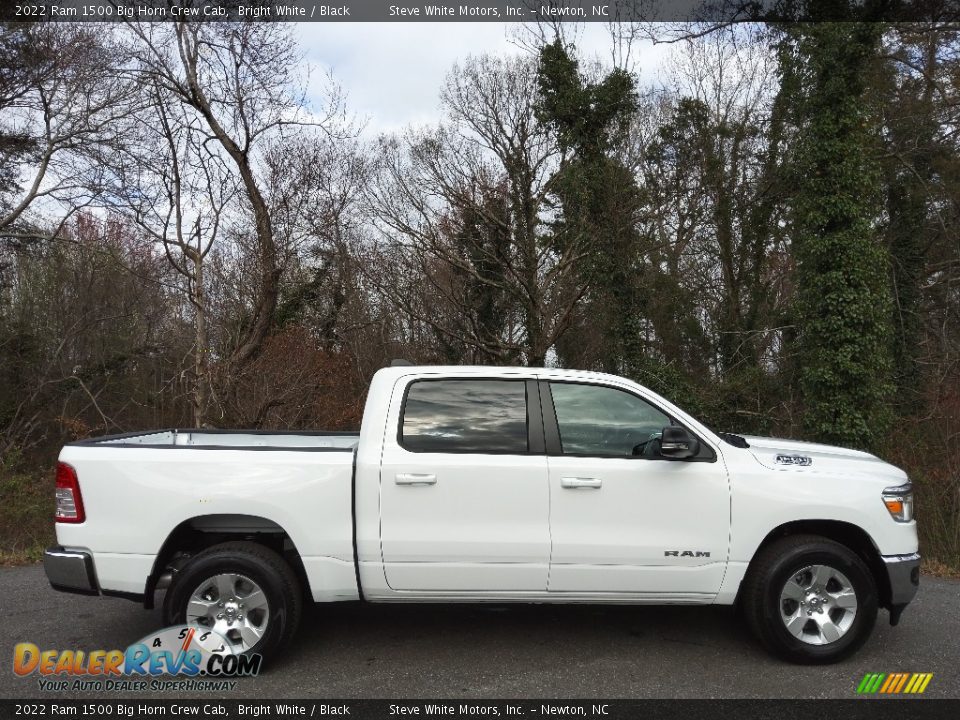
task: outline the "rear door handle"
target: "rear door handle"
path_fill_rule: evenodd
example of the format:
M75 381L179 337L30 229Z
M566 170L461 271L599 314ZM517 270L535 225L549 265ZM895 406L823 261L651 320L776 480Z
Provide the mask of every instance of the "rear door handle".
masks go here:
M395 483L398 485L436 485L437 479L435 474L430 474L403 473L395 475Z
M602 480L599 478L565 477L561 479L561 487L571 489L584 488L599 489L602 485Z

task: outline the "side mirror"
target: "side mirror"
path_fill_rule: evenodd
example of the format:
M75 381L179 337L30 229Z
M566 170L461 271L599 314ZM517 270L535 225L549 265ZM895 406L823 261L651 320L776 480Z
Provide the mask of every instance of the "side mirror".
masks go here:
M666 426L662 432L660 450L661 456L673 459L685 459L693 457L699 452L699 441L690 435L685 428L674 426Z

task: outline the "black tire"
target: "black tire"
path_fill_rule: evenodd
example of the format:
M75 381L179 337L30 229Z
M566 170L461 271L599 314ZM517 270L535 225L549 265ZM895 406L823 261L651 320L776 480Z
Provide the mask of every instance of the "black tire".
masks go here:
M252 542L228 542L213 546L195 555L176 575L164 599L163 614L167 625L186 624L186 611L191 595L205 580L224 573L234 573L248 578L259 586L266 597L269 615L263 635L257 643L242 654L260 654L267 659L288 643L299 624L302 612L302 595L299 582L287 562L272 550Z
M780 539L761 550L752 563L745 581L741 598L744 614L753 633L769 651L790 662L801 664L826 664L836 662L852 654L866 642L873 630L878 610L878 597L876 583L870 570L855 552L839 543L817 535L796 535ZM852 622L838 639L817 645L796 637L787 627L781 613L782 608L796 612L802 622L804 610L789 600L782 606L781 593L792 576L801 577L804 569L816 565L828 566L840 572L851 583L857 604ZM803 638L817 638L817 631L816 623L803 625ZM842 623L846 610L827 607L828 617L835 617Z

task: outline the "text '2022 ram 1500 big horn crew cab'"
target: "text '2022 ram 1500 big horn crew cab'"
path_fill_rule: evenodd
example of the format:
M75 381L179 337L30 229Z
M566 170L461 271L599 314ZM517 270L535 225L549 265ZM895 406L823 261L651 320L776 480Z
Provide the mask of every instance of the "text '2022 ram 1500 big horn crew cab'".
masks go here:
M888 608L893 625L918 590L919 556L911 487L904 472L867 453L822 445L715 433L662 397L627 379L589 372L533 368L395 366L378 371L372 379L359 434L180 430L121 435L76 442L63 447L57 473L57 546L47 551L44 567L56 590L127 596L152 607L155 591L165 588L164 615L168 624L192 624L221 634L232 652L271 654L295 633L303 601L738 604L765 647L792 662L831 662L854 652L870 635L879 607Z

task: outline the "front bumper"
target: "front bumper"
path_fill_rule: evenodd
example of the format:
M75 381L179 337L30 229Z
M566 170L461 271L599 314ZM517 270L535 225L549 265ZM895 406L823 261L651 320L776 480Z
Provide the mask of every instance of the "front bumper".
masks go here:
M46 550L44 554L44 569L51 586L55 589L60 591L92 595L100 594L92 556L87 552L79 550L68 550L60 546L54 546Z
M907 555L882 556L884 563L889 583L890 590L889 605L892 625L896 625L903 610L909 602L913 600L919 588L920 560L919 552Z

